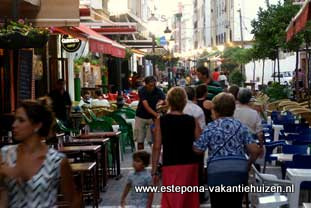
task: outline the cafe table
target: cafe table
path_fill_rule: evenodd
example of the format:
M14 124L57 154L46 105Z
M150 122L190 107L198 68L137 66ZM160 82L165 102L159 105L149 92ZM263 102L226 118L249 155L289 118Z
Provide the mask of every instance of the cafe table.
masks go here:
M100 166L102 174L101 180L99 181L100 183L100 187L101 191L104 191L105 186L107 185L108 175L107 176L108 168L108 150L107 145L110 139L111 138L102 138L84 139L80 139L72 138L74 139L70 142L65 144L74 145L87 145L85 144L92 145L101 145L101 154L100 163L98 163L102 166Z
M274 141L278 141L279 139L280 131L284 129L284 126L282 125L272 125L272 127L274 130Z
M98 207L98 197L99 195L97 187L96 166L96 162L86 162L84 163L72 163L70 164L71 168L74 173L79 173L80 179L80 183L81 183L80 187L81 189L81 193L86 195L87 196L91 195L93 199L93 207ZM84 186L87 186L87 184L85 184L84 179L85 174L89 174L89 177L92 178L92 184L91 189L87 190L83 189Z
M289 162L293 161L293 158L294 154L278 153L274 153L276 154L271 154L270 157L276 157L278 161L283 162Z
M115 176L117 180L118 179L121 177L121 173L120 156L120 146L119 137L121 133L121 131L118 131L114 132L90 132L86 134L83 134L76 138L81 139L86 139L105 138L110 138L110 145L112 156L112 169L110 173L110 176Z
M287 168L287 176L294 185L294 189L293 193L289 193L289 207L292 208L298 208L299 206L300 183L307 181L311 181L311 169L297 169Z
M89 145L85 146L77 145L75 146L63 146L58 149L58 151L68 155L68 154L75 153L81 153L79 154L83 155L83 153L88 154L93 158L96 163L97 164L99 164L99 152L101 148L101 145ZM98 165L96 165L96 177L99 178L99 169ZM99 190L99 185L97 182L97 190ZM99 193L97 197L98 199L99 197Z

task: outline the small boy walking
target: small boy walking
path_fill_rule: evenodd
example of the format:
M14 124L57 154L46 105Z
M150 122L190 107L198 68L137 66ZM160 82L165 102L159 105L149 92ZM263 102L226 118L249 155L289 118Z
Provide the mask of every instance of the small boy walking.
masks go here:
M152 201L152 194L148 193L138 192L137 193L134 187L143 186L147 186L145 187L152 185L152 178L150 172L145 169L149 165L150 161L150 155L148 152L144 151L138 151L133 154L133 164L134 172L131 172L128 177L127 183L124 189L121 200L121 207L125 207L125 200L127 196L127 194L131 191L130 195L130 199L127 204L131 205L130 206L142 208L151 207Z

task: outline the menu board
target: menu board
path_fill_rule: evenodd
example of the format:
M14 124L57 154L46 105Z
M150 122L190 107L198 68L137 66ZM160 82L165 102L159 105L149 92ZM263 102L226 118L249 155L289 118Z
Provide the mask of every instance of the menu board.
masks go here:
M33 77L32 73L33 55L33 51L31 50L25 50L21 49L23 50L19 50L18 61L18 82L17 87L18 87L17 91L18 95L18 100L20 101L26 99L31 99L32 97L32 77Z

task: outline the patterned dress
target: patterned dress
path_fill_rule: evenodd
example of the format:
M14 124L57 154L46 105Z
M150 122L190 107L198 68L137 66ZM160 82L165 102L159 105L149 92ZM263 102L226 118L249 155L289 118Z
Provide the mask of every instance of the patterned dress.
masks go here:
M21 183L21 184L14 179L5 178L4 183L8 191L8 206L14 208L47 208L56 207L57 198L58 190L60 179L60 162L66 157L62 154L53 149L49 149L46 155L45 161L43 163L41 167L38 171L32 178L27 181ZM11 146L6 146L1 149L1 155L3 160L10 166L15 166L17 158L17 149L18 145Z

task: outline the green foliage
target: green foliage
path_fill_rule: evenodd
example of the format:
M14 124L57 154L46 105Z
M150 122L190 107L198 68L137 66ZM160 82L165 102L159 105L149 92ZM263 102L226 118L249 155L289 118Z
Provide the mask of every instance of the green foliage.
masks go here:
M173 64L171 65L176 66L178 62L179 58L178 57L174 57L169 54L169 55L162 54L158 53L148 53L143 57L148 60L154 60L160 70L165 70L165 64Z
M102 65L104 66L101 66L101 72L105 73L108 72L108 67L106 65Z
M158 62L158 66L159 70L164 71L165 69L165 62L161 61L162 62Z
M276 83L273 83L264 90L264 92L268 97L269 95L270 99L269 101L271 102L282 99L286 99L290 97L291 91L289 87L275 82Z
M286 42L286 29L292 18L295 16L299 9L299 6L291 4L291 1L284 1L284 3L278 2L278 5L267 5L268 7L265 11L260 7L257 17L257 19L253 20L251 24L253 28L251 33L254 34L256 48L260 50L256 50L256 56L260 58L268 58L274 61L277 57L278 49L281 48L287 50L294 50L301 45L301 40L295 40L289 43Z
M27 24L22 20L20 20L16 22L15 21L11 21L7 24L3 25L3 27L0 27L0 48L39 48L44 46L48 40L49 36L49 31L45 29L33 27L31 24Z
M77 74L81 72L82 68L84 62L90 62L92 66L93 65L99 66L100 64L100 60L97 58L92 57L92 55L90 54L85 57L82 56L76 59L74 59L74 72Z
M239 68L242 64L246 64L252 60L252 49L245 49L238 47L232 47L230 48L226 48L224 52L222 57L224 60L223 65L222 63L222 68L227 71L232 71Z
M146 58L144 59L151 60L155 60L155 62L159 62L157 61L162 60L163 56L163 54L157 53L146 53L144 57Z
M242 85L245 81L246 79L245 78L240 71L240 70L237 69L235 70L231 73L230 72L229 78L230 84L234 84L239 86L243 86Z
M91 65L98 65L96 66L100 65L100 60L98 59L91 59L90 61Z

